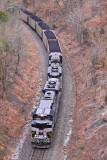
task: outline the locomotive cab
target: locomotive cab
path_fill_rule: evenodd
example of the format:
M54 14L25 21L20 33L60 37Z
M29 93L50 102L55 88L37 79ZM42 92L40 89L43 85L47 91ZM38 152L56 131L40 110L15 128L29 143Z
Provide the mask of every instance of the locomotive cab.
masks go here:
M44 117L37 117L36 119L32 121L32 129L31 140L33 147L42 148L47 148L49 147L52 140L52 121L47 119Z

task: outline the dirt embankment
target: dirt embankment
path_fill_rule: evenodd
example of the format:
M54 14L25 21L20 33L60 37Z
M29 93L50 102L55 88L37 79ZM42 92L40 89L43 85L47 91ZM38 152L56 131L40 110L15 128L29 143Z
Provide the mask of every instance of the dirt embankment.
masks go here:
M107 122L107 102L106 98L107 96L107 35L107 20L106 13L107 5L104 1L94 2L94 5L91 1L87 3L82 3L82 9L83 13L87 13L87 17L81 16L83 20L82 26L83 34L83 41L80 46L71 47L71 52L68 53L68 57L70 58L70 62L74 75L75 86L76 92L76 105L74 110L73 121L74 119L73 128L73 132L68 147L69 153L68 158L69 160L71 156L75 160L79 159L84 160L91 160L89 159L98 160L107 159L107 143L106 138ZM75 15L75 10L74 13Z

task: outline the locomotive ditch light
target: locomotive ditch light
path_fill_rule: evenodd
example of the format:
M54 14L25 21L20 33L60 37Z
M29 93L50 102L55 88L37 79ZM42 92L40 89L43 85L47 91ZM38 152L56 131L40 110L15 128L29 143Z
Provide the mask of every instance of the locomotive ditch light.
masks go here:
M35 135L35 138L39 137L39 135Z

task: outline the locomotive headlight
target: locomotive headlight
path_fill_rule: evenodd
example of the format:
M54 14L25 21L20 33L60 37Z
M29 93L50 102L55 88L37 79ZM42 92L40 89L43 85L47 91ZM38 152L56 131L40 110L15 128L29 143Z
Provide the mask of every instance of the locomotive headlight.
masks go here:
M41 114L41 118L42 117L45 115Z

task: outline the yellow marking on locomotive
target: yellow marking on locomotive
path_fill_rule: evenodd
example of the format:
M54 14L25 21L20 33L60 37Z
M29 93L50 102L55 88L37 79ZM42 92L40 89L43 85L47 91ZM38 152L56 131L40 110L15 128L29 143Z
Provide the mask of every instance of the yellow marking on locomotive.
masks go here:
M60 89L62 95L62 86Z
M50 141L52 141L52 133L50 132L47 133L50 135Z
M32 141L32 136L35 131L32 131L31 135L31 139Z

